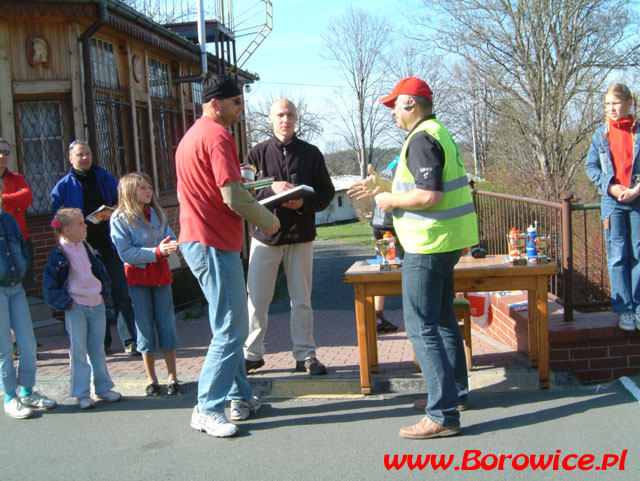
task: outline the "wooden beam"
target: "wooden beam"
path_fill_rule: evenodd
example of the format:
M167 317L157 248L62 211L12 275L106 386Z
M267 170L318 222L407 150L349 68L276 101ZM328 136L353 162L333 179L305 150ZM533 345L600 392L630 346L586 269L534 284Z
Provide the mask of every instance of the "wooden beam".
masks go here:
M134 94L134 101L139 102L147 104L149 100L149 96L147 92L140 91L135 89Z
M45 93L49 94L68 93L72 91L72 84L70 80L34 80L32 81L15 81L12 83L13 89L13 94L18 95L23 95L28 94L28 95Z
M8 140L11 144L12 151L16 152L15 114L14 111L13 97L11 89L11 82L3 80L0 84L0 136ZM4 22L0 24L0 72L4 72L11 79L11 66L9 60L9 32L8 23ZM17 159L17 155L13 155L9 165L9 169L18 173Z
M156 147L153 116L153 107L150 94L151 90L149 71L149 58L148 53L145 49L144 56L145 80L146 84L145 85L147 93L148 123L150 148L155 192L157 197L159 197L159 183L158 172Z
M83 139L87 138L85 131L85 115L83 105L83 78L81 69L79 41L77 33L77 23L73 22L67 22L68 34L67 38L68 46L70 83L72 103L73 129L73 139Z
M131 106L131 111L130 120L131 124L134 156L136 168L136 171L142 172L141 155L138 143L138 135L137 114L135 92L134 84L135 82L132 65L133 61L133 55L131 42L126 39L126 73L128 86L127 93Z

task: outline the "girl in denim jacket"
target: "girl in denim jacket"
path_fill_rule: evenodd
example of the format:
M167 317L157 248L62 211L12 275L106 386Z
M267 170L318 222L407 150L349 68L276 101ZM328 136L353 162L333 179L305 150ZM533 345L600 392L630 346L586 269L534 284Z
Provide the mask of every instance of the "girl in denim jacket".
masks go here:
M126 175L120 179L118 186L118 207L111 217L111 238L121 258L125 264L125 272L130 295L134 309L137 332L137 348L142 355L148 382L145 391L145 396L158 396L160 389L155 369L155 351L162 351L168 374L167 394L179 394L181 389L177 378L176 367L176 349L178 345L178 337L171 289L172 277L167 258L178 249L178 244L165 216L155 200L150 178L144 174L134 172Z
M104 298L109 295L110 281L103 265L86 241L87 228L82 211L76 208L62 208L57 211L51 224L58 238L58 244L51 253L45 268L43 279L43 291L46 302L54 308L65 312L65 326L70 339L71 397L77 398L78 406L82 409L94 408L95 404L90 394L90 384L92 379L96 396L100 401L115 402L121 399L120 393L112 390L114 386L107 369L104 347L104 341L106 322Z
M0 386L5 394L4 411L8 416L19 419L27 418L33 415L32 408L54 408L57 402L33 390L36 376L36 343L28 304L22 282L27 266L28 253L26 243L17 223L11 214L2 211L1 196L4 190L4 184L0 179L0 367L1 373ZM14 331L19 351L18 372L16 373L13 358L13 344L10 329ZM20 396L16 391L20 384Z
M587 175L598 188L602 197L601 206L601 214L604 225L613 312L619 315L619 328L629 331L640 328L640 198L640 163L638 156L640 149L640 140L638 136L637 115L630 115L631 106L637 108L637 96L624 84L614 83L607 90L605 96L606 124L598 129L594 135L585 165Z

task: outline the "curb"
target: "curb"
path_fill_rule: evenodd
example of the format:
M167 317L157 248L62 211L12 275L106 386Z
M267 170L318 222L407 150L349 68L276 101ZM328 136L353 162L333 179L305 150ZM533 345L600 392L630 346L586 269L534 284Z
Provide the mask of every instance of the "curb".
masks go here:
M392 373L374 374L372 378L372 394L368 396L361 393L359 372L340 373L341 377L320 379L307 376L294 376L290 378L262 376L250 376L249 379L254 395L267 399L327 399L338 398L347 399L366 398L374 396L403 394L418 395L426 392L425 382L421 375L410 370L399 370ZM469 373L469 385L471 393L530 392L538 391L538 374L537 369L513 365L494 368L479 368ZM115 389L125 396L136 397L144 397L144 390L147 384L146 378L125 376L114 379ZM49 379L39 379L37 385L43 392L57 399L68 399L69 389L69 379L65 376ZM552 372L550 387L545 391L572 388L582 385L564 372ZM197 397L198 374L181 376L183 396L176 396L177 400L186 396ZM162 383L160 388L164 391Z

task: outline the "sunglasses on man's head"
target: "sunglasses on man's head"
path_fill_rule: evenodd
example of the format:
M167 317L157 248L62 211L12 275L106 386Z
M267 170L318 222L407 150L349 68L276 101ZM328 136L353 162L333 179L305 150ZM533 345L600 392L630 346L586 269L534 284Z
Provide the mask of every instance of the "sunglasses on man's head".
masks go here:
M89 145L87 141L86 140L82 140L76 139L70 143L68 148L69 150L73 148L74 146L78 144L87 145L87 146Z
M0 155L6 155L4 156L10 155L11 151L10 150L6 150L2 149L1 151L0 149Z

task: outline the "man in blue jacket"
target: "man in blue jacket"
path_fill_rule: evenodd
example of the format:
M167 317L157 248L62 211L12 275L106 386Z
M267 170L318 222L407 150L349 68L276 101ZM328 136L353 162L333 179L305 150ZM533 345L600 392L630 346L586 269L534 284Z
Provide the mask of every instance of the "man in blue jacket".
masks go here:
M53 188L51 194L52 211L53 215L62 207L73 207L81 209L85 217L103 205L116 206L118 201L117 187L118 181L104 169L93 164L91 148L85 140L74 140L69 147L69 158L72 168ZM139 355L136 346L136 335L133 309L129 295L123 264L110 240L109 222L102 221L98 224L88 223L87 230L87 241L99 254L111 280L111 293L114 315L117 320L118 332L126 353L130 355ZM108 323L105 338L105 351L110 347L111 339Z

